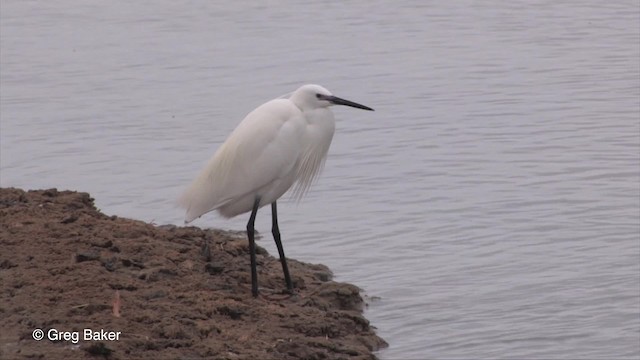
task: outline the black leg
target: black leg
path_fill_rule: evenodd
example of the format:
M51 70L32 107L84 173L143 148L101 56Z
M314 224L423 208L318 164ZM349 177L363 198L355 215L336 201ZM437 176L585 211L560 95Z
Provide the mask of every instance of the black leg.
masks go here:
M258 295L257 269L256 260L256 254L254 234L255 234L254 227L255 220L259 206L260 200L259 196L255 200L252 211L247 226L247 232L249 244L250 257L251 267L251 272L252 294L256 298Z
M288 267L281 240L277 218L277 206L275 200L272 204L272 232L279 254L283 270L286 286L289 291L293 290L293 288L289 272Z

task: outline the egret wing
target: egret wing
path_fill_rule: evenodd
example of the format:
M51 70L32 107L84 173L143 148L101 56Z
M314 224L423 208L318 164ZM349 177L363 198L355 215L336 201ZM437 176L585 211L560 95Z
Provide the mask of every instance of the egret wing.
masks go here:
M293 171L301 150L301 142L304 137L305 122L299 109L289 101L284 99L277 99L264 104L248 114L217 151L204 169L182 196L179 204L187 209L186 222L189 222L208 212L235 201L248 194L264 187Z

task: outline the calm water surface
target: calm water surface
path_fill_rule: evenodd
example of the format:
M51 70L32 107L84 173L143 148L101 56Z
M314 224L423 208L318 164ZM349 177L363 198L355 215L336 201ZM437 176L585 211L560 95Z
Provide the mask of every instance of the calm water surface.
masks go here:
M639 358L640 344L640 6L637 1L560 1L350 2L271 2L257 5L246 2L141 1L119 5L98 1L63 1L51 2L2 0L0 16L1 138L1 185L28 188L56 187L90 192L103 212L160 223L181 224L183 213L174 206L176 197L245 114L261 103L310 82L321 83L338 95L376 108L374 113L336 107L337 131L322 178L301 204L281 202L281 225L288 257L330 265L339 280L359 284L371 298L367 316L391 346L378 355L384 359L419 358ZM242 230L247 216L227 221L212 214L197 221L196 225ZM269 233L271 215L266 207L258 216L258 229ZM260 243L275 253L271 238Z

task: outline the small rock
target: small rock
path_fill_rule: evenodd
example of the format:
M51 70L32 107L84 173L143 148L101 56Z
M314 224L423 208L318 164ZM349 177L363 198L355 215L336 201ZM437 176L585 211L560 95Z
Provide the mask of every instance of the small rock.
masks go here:
M76 214L72 214L68 216L67 216L63 219L60 222L63 224L67 224L72 223L78 220L78 216Z
M97 252L89 251L84 251L76 254L75 259L77 263L83 262L86 261L90 261L99 260L101 255Z
M217 308L217 312L222 315L226 315L230 317L231 319L235 320L239 320L244 313L244 311L238 308L233 308L226 305Z
M115 257L110 258L102 262L102 264L108 271L113 272L117 267L117 260L119 260Z
M195 264L194 263L192 260L186 260L180 264L181 267L188 270L193 270Z
M113 351L109 348L103 343L102 342L98 342L98 343L91 344L91 345L84 349L87 353L94 356L99 355L104 356L105 358L110 356Z
M109 248L113 246L113 242L110 240L106 240L108 241L98 242L100 241L91 242L91 245L102 248Z
M224 266L216 263L207 263L205 266L205 271L210 274L213 275L221 274L224 270Z
M51 188L53 189L48 189L43 191L43 194L44 196L53 197L58 195L58 192L56 188Z
M157 291L148 292L148 293L143 295L143 298L147 300L151 300L161 298L163 298L167 296L167 294L165 291L161 290L157 290Z
M209 244L209 242L205 240L202 246L201 251L204 258L206 262L212 261L211 260L212 256L211 255L211 250Z
M126 267L136 267L140 269L144 269L145 268L144 264L141 263L134 260L126 259L122 259L122 264ZM118 251L119 253L119 248Z
M15 267L19 266L18 265L13 263L9 260L2 260L4 261L0 262L0 269L9 269Z

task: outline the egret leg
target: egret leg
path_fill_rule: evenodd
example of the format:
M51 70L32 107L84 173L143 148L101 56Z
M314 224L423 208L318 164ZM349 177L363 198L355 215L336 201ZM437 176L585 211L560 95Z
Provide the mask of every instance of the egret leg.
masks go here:
M250 257L251 267L251 273L252 295L256 298L258 295L258 290L257 271L256 258L255 237L254 239L255 231L254 226L255 220L259 206L260 200L259 196L255 200L253 207L247 226L247 232L249 244Z
M286 259L281 241L281 238L277 218L277 206L275 200L272 204L272 232L278 251L283 270L286 285L288 290L291 291L293 290L292 282L290 276Z

